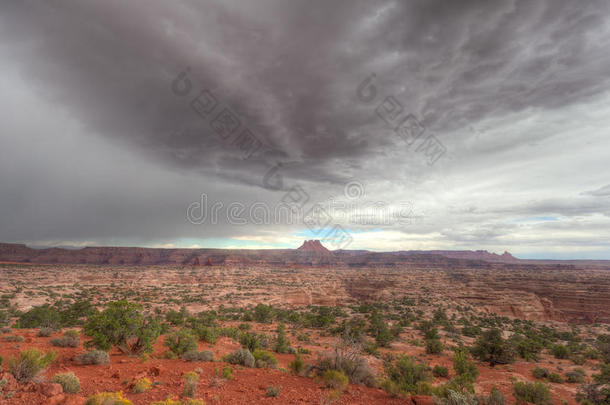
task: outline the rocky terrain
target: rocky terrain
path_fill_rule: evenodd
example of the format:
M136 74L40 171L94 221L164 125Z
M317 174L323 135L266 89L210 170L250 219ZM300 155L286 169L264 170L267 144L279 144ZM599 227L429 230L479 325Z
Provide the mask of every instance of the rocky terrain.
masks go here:
M233 303L238 304L265 301L290 305L337 305L366 300L381 300L400 295L423 293L440 296L460 303L478 306L489 312L535 320L551 320L583 323L610 322L610 267L601 262L572 261L566 265L560 262L522 261L509 254L497 255L486 252L448 252L444 251L379 253L363 251L329 251L317 241L306 241L299 249L271 250L175 249L117 248L95 247L73 250L55 248L40 250L14 244L0 244L0 261L24 264L25 273L15 267L0 268L2 283L21 281L28 284L35 280L41 285L48 282L63 283L85 282L96 280L103 284L114 279L137 280L141 288L154 288L163 284L188 285L206 290L212 285L217 286L204 301L212 303L222 300L223 295L229 294ZM265 283L263 289L258 289L258 282ZM240 293L244 288L248 288L248 294Z
M24 245L0 244L0 358L4 358L4 369L0 370L0 404L84 405L86 398L101 392L123 392L134 405L147 405L182 396L185 375L194 370L201 376L197 387L198 397L207 404L241 403L316 404L433 404L430 388L415 387L409 392L397 396L383 383L387 365L405 354L428 367L453 368L455 347L472 346L484 330L497 327L506 339L529 332L529 337L543 335L544 348L530 340L528 344L538 352L533 359L515 355L514 361L500 366L477 361L478 376L471 381L475 394L487 396L496 388L512 405L517 381L541 382L534 374L540 367L555 372L555 380L543 379L553 404L575 404L581 385L566 378L576 369L581 372L580 383L594 380L601 367L596 340L610 329L610 268L603 262L551 262L518 260L508 253L500 255L482 251L387 252L349 251L329 251L318 241L305 241L299 249L267 250L100 248L68 249L32 249ZM69 326L78 328L81 343L75 348L59 347L52 343L66 332L54 329L51 336L40 336L38 329L20 329L19 322L31 312L63 310L72 303L85 303L98 311L119 300L140 304L143 312L164 321L166 330L155 342L153 351L135 358L112 348L108 365L80 365L75 359L87 349L81 344L87 340L82 319ZM365 344L357 349L376 376L374 387L353 383L337 392L324 383L321 374L315 374L315 365L334 352L344 337L337 332L347 320L370 325L361 330ZM278 367L270 369L234 366L232 379L219 376L228 365L224 357L247 344L241 334L256 333L272 344L280 324L286 324L290 346L297 349L314 373L290 373L295 353L277 352ZM191 363L169 353L165 344L170 334L187 327L185 320L177 322L176 317L192 315L201 321L212 313L218 341L208 342L204 327L196 348L212 352L216 360ZM58 357L36 381L19 384L6 364L30 348L58 352ZM82 386L77 394L66 393L52 379L55 374L74 373ZM436 375L426 382L433 387L455 384L453 369L446 377ZM426 322L436 326L432 338L446 349L429 353ZM154 384L143 393L134 392L134 383L145 378ZM386 325L386 334L378 335L378 315ZM257 311L261 305L271 318L260 320ZM37 328L49 320L36 314ZM554 352L560 345L570 352L564 356ZM324 313L328 322L314 321ZM274 398L268 390L279 390Z

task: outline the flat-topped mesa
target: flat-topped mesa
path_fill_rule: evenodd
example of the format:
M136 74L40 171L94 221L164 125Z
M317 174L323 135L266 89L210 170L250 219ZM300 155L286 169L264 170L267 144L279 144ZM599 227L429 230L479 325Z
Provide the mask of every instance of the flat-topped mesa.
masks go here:
M323 246L319 240L305 240L303 243L297 250L303 251L314 252L326 253L330 253L330 252L327 248Z

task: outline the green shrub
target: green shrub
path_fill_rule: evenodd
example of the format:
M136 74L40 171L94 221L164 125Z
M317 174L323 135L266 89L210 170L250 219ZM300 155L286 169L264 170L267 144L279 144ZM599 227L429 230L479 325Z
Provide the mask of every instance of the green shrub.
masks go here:
M560 374L556 373L550 373L548 377L548 379L550 382L557 383L563 383L564 381L563 377Z
M262 323L268 323L272 321L274 314L273 307L262 304L258 304L254 309L253 319L257 322Z
M493 386L488 397L482 397L478 399L479 405L505 405L505 400L506 402L505 396L496 388L498 387Z
M569 349L565 346L561 345L555 345L551 348L551 352L555 358L560 359L566 359L569 357L570 353Z
M405 394L417 392L417 385L421 382L428 382L431 378L426 363L416 363L414 358L404 355L399 357L395 363L386 362L385 366L387 378L392 382L385 386L391 388L399 392Z
M586 359L584 355L580 354L575 354L570 357L570 360L576 365L583 365L586 363Z
M524 359L528 361L537 361L539 357L539 354L542 350L544 346L541 340L523 336L524 335L514 334L509 340L510 345L513 347L517 355Z
M580 383L584 382L584 379L586 375L585 371L581 368L575 368L565 374L567 383Z
M514 354L512 349L508 343L502 338L502 332L498 329L491 329L484 332L477 340L471 351L474 356L480 360L488 362L492 367L498 364L507 364L512 362L514 358Z
M102 350L108 350L115 346L124 354L138 354L142 352L151 352L154 344L161 332L161 326L158 321L144 316L141 305L122 300L115 302L110 302L105 310L90 317L84 327L85 334L93 338L88 344Z
M201 325L197 325L193 330L200 340L201 340L212 345L216 343L220 335L220 330L214 327Z
M60 307L61 311L60 312L61 326L66 327L71 327L83 324L82 318L87 318L98 312L97 310L90 301L77 301L73 303L68 305L61 305L61 302L54 304Z
M264 350L260 349L256 349L252 354L255 360L255 366L258 368L277 368L278 363L277 359L271 352Z
M298 353L296 354L295 355L295 359L288 364L290 368L295 374L300 375L302 374L305 368L305 363L299 353Z
M268 386L266 390L266 396L269 397L276 397L278 396L280 392L282 387L280 386Z
M197 373L193 372L188 372L183 377L185 381L184 386L184 396L189 397L194 397L196 393L197 387L199 380L199 376Z
M72 372L68 372L66 373L61 373L57 374L53 377L52 382L58 383L62 386L64 393L75 394L81 391L79 378Z
M436 364L432 370L433 375L436 377L447 377L449 373L447 368L443 366L437 365Z
M453 360L453 367L456 374L461 377L465 380L469 382L474 382L479 374L478 368L474 362L470 360L467 351L463 349L456 349Z
M339 391L343 391L347 387L349 379L342 370L337 370L329 369L324 372L323 377L324 383L327 388L331 388Z
M100 365L109 363L109 356L107 352L100 350L93 350L82 354L75 357L76 364L85 365Z
M599 374L595 374L592 376L594 380L597 384L610 384L610 364L601 364L600 367L600 372ZM0 359L0 363L1 365L1 361Z
M517 399L538 405L544 405L551 404L551 399L549 387L545 384L541 382L515 382L513 386L514 394Z
M377 357L379 356L378 346L376 342L368 340L364 342L363 348L363 352L370 355Z
M242 365L248 367L255 367L255 359L251 352L246 349L240 348L240 349L223 357L223 360L231 364L237 364Z
M241 332L239 336L239 341L242 346L252 352L258 348L262 347L262 336L256 333L248 332Z
M464 336L471 337L475 337L481 334L482 331L480 327L470 325L472 326L466 326L462 328L462 333Z
M223 378L227 379L228 380L232 380L234 377L233 373L233 369L231 366L227 365L223 368L222 373Z
M183 356L182 356L184 360L193 362L198 361L205 362L214 361L214 353L211 351L203 351L192 350L185 352Z
M595 345L598 351L599 351L599 355L604 363L610 363L610 334L604 334L597 337Z
M539 379L548 378L550 375L550 373L548 369L539 367L535 367L531 372L533 377Z
M123 397L122 392L113 393L111 392L105 392L93 395L88 398L85 405L134 405L131 401Z
M48 327L58 329L61 327L61 316L58 310L47 304L35 307L34 307L20 316L15 326L18 328L39 328Z
M187 312L185 307L180 307L180 311L170 310L165 314L165 317L166 321L175 326L183 326L188 316L188 312Z
M53 346L64 347L79 347L81 343L80 339L79 332L75 330L70 330L65 332L62 337L54 338L49 341Z
M40 329L37 335L39 337L50 337L54 332L55 334L55 329L51 327L44 327Z
M56 359L57 355L56 353L52 351L45 354L37 349L34 348L21 351L18 358L9 358L9 370L16 380L22 383L27 383L35 378L49 365Z
M426 353L429 354L439 354L443 351L443 347L442 343L440 339L427 339L425 342Z
M165 336L164 345L169 348L169 350L178 356L182 356L184 353L198 349L197 348L197 337L192 330L188 329L180 329L182 330L172 332Z
M134 384L133 388L133 392L136 393L143 393L151 389L152 385L152 382L147 378L141 378Z
M290 343L286 335L285 326L282 322L278 327L277 331L277 335L276 342L274 347L274 351L278 353L287 353L290 347Z
M23 336L19 335L6 335L8 336L4 336L3 340L7 342L17 342L21 343L22 342L25 340Z

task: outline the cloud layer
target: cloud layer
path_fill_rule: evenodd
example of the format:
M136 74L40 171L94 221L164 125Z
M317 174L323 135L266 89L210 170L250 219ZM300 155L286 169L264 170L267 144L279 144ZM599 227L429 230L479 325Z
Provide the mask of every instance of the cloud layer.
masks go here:
M572 257L610 257L609 182L607 175L610 71L610 6L609 2L529 1L297 1L132 1L111 0L102 2L4 2L0 7L0 86L5 116L0 125L0 185L0 240L39 243L185 244L184 240L225 244L240 240L263 241L269 246L297 243L303 224L235 225L225 220L199 227L186 221L185 208L204 193L223 203L277 203L293 184L304 187L313 203L333 197L345 200L344 185L355 180L366 187L366 200L396 206L408 201L418 219L408 224L368 225L336 220L356 234L354 247L382 250L418 248L490 248L537 256L569 251ZM447 148L445 154L431 167L427 158L376 114L376 108L391 95ZM217 107L209 114L199 115L190 104L205 88ZM216 116L226 108L240 126L224 140ZM283 190L267 190L262 179L280 161ZM374 73L375 98L366 103L358 95L358 86ZM247 149L235 139L247 128L260 147ZM186 72L187 87L176 87L179 73Z

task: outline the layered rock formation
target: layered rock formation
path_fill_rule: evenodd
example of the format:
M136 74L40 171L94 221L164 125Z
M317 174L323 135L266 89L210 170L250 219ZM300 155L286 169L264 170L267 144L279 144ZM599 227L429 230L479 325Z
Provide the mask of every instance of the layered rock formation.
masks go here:
M34 273L30 269L35 263L47 275L44 282L53 282L68 271L70 284L77 281L92 282L108 270L108 280L131 280L151 278L151 285L167 282L190 284L203 280L207 283L225 283L230 293L244 280L248 280L247 288L253 293L248 299L255 303L257 296L252 288L252 282L275 283L261 290L261 297L273 296L273 302L300 305L334 305L342 303L358 303L364 300L385 301L414 292L443 297L499 314L534 320L553 320L585 323L610 322L610 265L606 262L571 261L563 262L522 261L507 254L497 255L486 252L401 252L381 253L362 251L328 251L316 241L306 241L300 249L266 250L188 249L162 249L93 247L76 250L62 249L32 249L24 245L0 244L0 262L27 263L27 273L22 269L12 272L12 267L1 268L0 280L11 280L26 273L28 283L34 282ZM195 273L201 279L193 279Z

